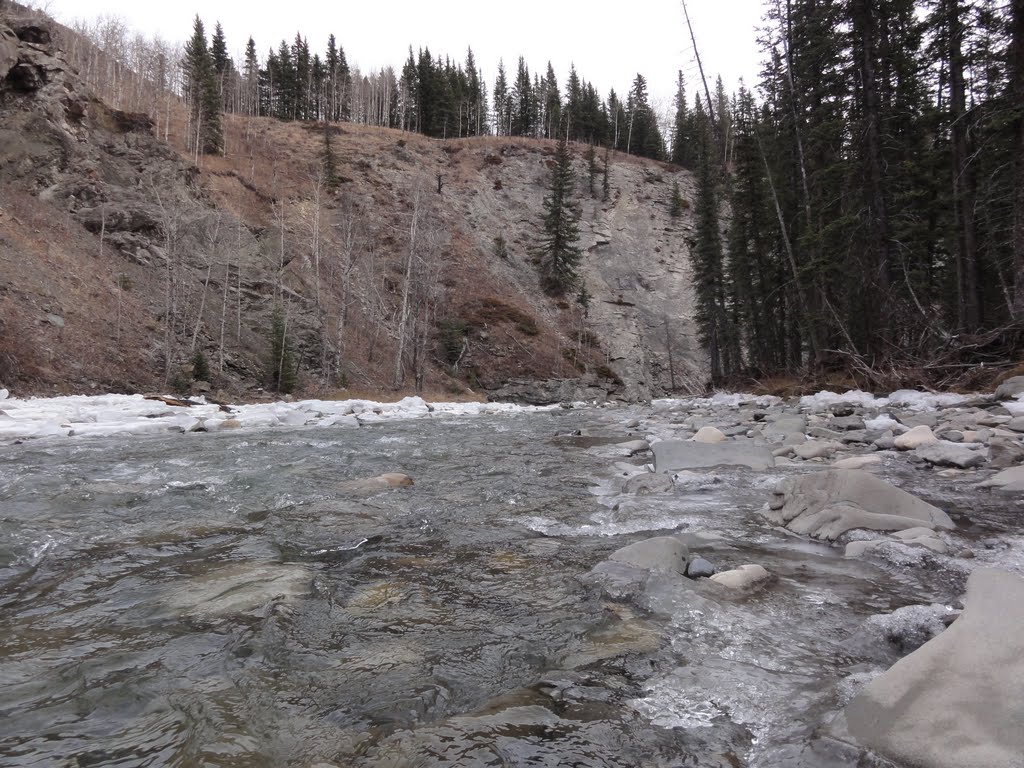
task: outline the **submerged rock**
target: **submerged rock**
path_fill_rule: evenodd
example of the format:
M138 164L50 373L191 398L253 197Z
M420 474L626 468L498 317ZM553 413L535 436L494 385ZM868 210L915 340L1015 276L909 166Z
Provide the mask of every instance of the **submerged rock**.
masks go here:
M403 473L392 472L382 474L378 476L344 482L339 485L339 490L358 493L370 493L391 488L412 486L414 482L412 477Z
M208 573L189 580L173 591L166 597L166 604L175 611L187 617L208 620L235 614L245 613L258 609L276 600L309 594L312 582L312 573L303 566L291 564L261 563L242 563L217 568Z
M950 627L871 682L845 709L849 732L862 743L891 759L922 768L1020 768L1024 751L1024 665L1024 635L1019 631L1024 622L1024 579L1004 571L979 568L969 577L964 613Z
M623 486L623 493L627 494L644 495L667 492L673 490L674 482L671 475L655 473L642 473L628 479Z
M775 492L775 497L762 512L769 519L797 533L825 540L834 540L847 531L859 528L884 531L902 530L920 526L932 529L939 527L952 529L956 526L945 512L869 473L859 470L834 469L790 478L782 482Z

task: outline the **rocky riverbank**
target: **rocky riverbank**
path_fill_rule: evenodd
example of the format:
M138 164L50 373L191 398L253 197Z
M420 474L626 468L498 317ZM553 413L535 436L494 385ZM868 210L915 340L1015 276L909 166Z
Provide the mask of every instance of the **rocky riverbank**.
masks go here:
M1024 525L1024 426L1024 376L1007 382L991 395L973 397L900 392L879 399L861 392L826 393L790 400L723 395L683 404L657 401L648 417L627 422L621 456L650 456L650 464L615 464L624 479L612 508L628 509L630 496L671 495L693 483L715 483L717 472L761 473L770 478L759 515L789 534L828 542L848 559L862 559L886 570L937 569L968 579L962 609L925 603L870 617L848 641L850 650L875 660L838 683L847 706L823 718L818 736L806 748L788 753L784 765L889 765L880 756L914 768L1020 768L1024 757L1024 640L1018 630L1024 615L1024 559L1019 548L1003 560L987 557L981 563L970 517L950 514L882 477L911 469L937 480L975 489L977 496L1001 497L1020 534ZM678 616L681 603L691 617L714 614L726 603L779 587L771 572L758 563L717 564L700 555L701 535L685 532L641 540L613 552L584 578L608 599L632 601L644 610ZM644 434L650 453L636 451L635 434ZM988 549L1003 547L990 539L980 545Z

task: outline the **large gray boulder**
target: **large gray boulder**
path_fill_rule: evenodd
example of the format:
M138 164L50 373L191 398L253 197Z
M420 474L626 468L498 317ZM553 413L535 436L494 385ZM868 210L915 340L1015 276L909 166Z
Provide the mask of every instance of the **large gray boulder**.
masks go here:
M919 768L1020 768L1024 763L1024 634L1024 579L1004 571L979 568L969 578L964 613L949 628L873 680L846 708L847 727L854 738L892 760Z
M894 531L917 527L954 529L955 525L945 512L863 470L834 469L790 478L781 482L763 514L769 519L797 533L825 540L834 540L847 531L857 528L884 531Z
M769 449L755 444L748 440L733 440L721 443L699 443L688 441L669 440L655 443L651 446L655 457L655 467L657 472L666 472L722 466L742 466L757 470L764 470L774 465L774 457Z

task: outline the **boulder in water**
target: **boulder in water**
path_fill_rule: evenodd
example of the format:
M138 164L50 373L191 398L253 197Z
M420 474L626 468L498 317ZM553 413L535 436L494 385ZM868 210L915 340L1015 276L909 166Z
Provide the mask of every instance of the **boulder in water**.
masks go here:
M687 565L686 570L686 575L690 578L706 578L715 575L715 567L711 562L702 557L698 556L692 559Z
M762 512L771 520L795 532L824 540L834 540L847 531L858 528L885 531L894 531L917 527L954 529L955 525L945 512L863 470L830 469L826 471L789 478L783 481L775 491L775 497Z
M710 576L710 580L725 587L738 590L747 589L766 581L771 575L764 567L756 564L745 564L734 569L721 572Z
M1024 667L1024 635L1019 631L1024 622L1024 578L996 569L977 569L969 577L964 613L946 630L900 661L872 682L846 706L846 718L850 734L864 744L892 760L922 768L964 768L969 765L987 768L1020 768L1024 754Z
M669 536L662 536L640 541L617 550L609 556L609 560L648 570L666 570L685 575L689 552L687 546L677 538Z

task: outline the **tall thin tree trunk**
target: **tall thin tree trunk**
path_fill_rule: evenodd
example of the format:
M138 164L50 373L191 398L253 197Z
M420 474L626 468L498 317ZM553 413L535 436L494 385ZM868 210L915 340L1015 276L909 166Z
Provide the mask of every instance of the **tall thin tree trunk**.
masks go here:
M1015 112L1013 122L1014 164L1014 186L1012 244L1014 260L1014 295L1012 311L1013 318L1019 322L1024 319L1024 0L1012 0L1011 9L1010 83L1011 105Z
M879 11L876 0L852 0L851 14L854 32L860 43L859 60L862 94L864 157L868 182L865 194L868 213L868 244L867 264L870 277L866 299L867 316L863 321L868 330L868 347L883 347L887 334L884 308L889 288L890 253L888 215L885 196L885 182L882 152L879 84L876 71L877 61L876 43Z
M965 64L962 49L965 26L961 17L960 0L946 0L946 13L950 82L950 116L951 120L953 172L952 186L955 218L958 234L957 265L958 291L958 319L961 330L974 331L978 329L982 320L979 296L978 252L974 209L975 205L974 174L971 167L967 140L969 115L966 106Z

